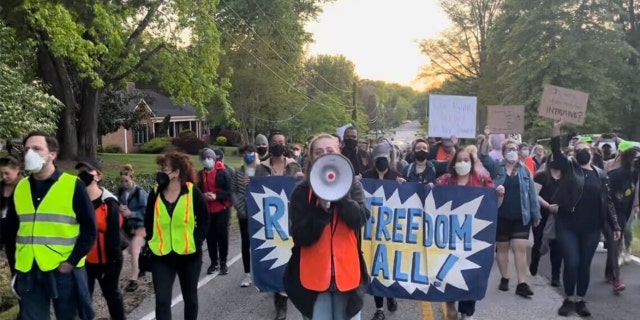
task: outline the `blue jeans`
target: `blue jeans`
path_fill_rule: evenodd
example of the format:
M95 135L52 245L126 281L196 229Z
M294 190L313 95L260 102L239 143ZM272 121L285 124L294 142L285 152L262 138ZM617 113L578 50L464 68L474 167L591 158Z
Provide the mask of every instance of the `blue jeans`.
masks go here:
M588 290L590 279L590 270L592 261L599 242L601 229L587 230L575 230L561 219L556 219L556 240L561 251L564 263L563 276L563 285L566 297L572 297L576 292L578 297L584 297Z
M362 316L360 312L350 319L347 319L345 314L347 305L347 295L339 292L325 292L318 295L314 306L312 319L303 317L306 320L360 320Z
M56 319L61 320L74 320L78 317L82 319L93 319L93 311L84 309L85 315L79 313L83 307L81 301L85 301L89 296L88 288L86 284L87 280L86 270L83 268L76 269L72 272L65 274L61 273L56 270L48 272L42 272L34 263L34 267L27 273L17 271L17 291L20 298L21 320L50 320L50 305L52 301ZM76 284L77 281L84 281L84 283Z

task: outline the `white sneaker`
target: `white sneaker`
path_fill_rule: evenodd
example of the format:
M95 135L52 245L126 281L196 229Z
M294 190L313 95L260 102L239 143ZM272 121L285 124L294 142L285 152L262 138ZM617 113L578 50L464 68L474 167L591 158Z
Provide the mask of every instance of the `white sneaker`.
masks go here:
M623 259L625 263L626 264L631 262L631 256L629 252L624 252L623 257Z
M474 320L473 316L469 316L462 314L462 318L460 319L465 320Z
M241 287L248 287L252 285L252 278L251 274L245 274L245 276L241 283Z

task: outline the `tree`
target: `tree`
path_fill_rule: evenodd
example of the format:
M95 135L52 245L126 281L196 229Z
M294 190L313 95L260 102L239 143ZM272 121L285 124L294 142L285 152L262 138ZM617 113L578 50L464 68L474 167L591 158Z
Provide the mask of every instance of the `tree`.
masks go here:
M133 109L131 105L138 102L142 99L151 102L151 99L146 95L140 93L140 91L132 92L127 92L123 90L115 90L112 88L105 90L101 97L100 106L100 115L98 119L98 134L103 135L117 131L121 126L128 130L139 128L142 119L150 116L145 108Z
M47 94L43 85L40 81L34 80L29 53L33 48L33 42L21 43L17 40L15 31L0 20L0 75L0 133L0 137L21 137L32 131L40 131L51 134L56 132L57 112L63 105L55 98Z
M60 119L58 135L61 141L60 157L66 159L94 156L99 124L100 104L105 88L122 86L125 80L153 80L179 104L189 104L199 108L201 114L206 114L205 104L218 96L225 97L224 88L220 87L217 73L220 37L213 18L217 1L211 0L196 1L184 0L144 0L122 1L98 0L88 2L65 0L29 0L12 2L2 9L2 18L18 30L21 39L31 39L37 43L36 55L39 74L54 96L64 103L65 107Z

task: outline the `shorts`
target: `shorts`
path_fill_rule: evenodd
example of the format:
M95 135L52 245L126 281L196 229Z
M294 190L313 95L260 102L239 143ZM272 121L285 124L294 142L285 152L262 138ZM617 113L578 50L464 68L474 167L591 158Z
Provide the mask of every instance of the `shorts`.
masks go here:
M496 242L507 242L514 239L529 239L530 229L531 231L531 224L523 225L522 220L510 220L498 217L496 231Z
M125 219L124 226L123 230L125 230L127 234L131 236L134 235L137 230L146 227L144 226L144 222L142 219L134 218L130 218L132 217Z

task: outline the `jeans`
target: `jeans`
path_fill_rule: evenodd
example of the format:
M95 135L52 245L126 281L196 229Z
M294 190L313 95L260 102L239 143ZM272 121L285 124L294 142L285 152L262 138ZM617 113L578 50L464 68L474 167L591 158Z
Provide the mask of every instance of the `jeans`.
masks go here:
M217 265L219 256L220 264L226 264L228 255L229 239L229 229L230 209L228 208L220 212L216 213L210 213L210 222L207 237L207 243L210 260L212 265Z
M556 240L561 251L564 263L563 276L563 285L566 297L572 297L577 290L577 297L585 297L589 286L591 263L598 245L601 231L599 229L589 230L575 230L561 219L556 219Z
M155 311L157 320L171 320L172 316L171 312L172 290L176 275L178 276L184 301L184 320L196 320L198 316L198 296L197 287L202 264L202 254L200 250L195 253L190 255L182 256L172 253L163 257L152 256L152 279L156 297L156 307Z
M251 269L250 250L250 238L248 224L249 219L238 219L240 231L241 239L241 246L242 260L245 273L250 273Z
M90 310L90 315L80 315L78 312L81 307L82 296L88 296L89 292L84 292L87 287L83 285L76 285L76 275L82 280L86 280L86 272L84 268L79 268L72 272L64 274L56 270L45 272L39 270L35 262L33 267L28 273L17 272L17 293L21 297L20 301L21 317L22 320L50 320L50 306L52 301L56 319L61 320L74 320L78 317L88 320L93 318L92 310ZM74 277L74 272L77 273Z
M106 301L111 319L115 320L126 319L122 296L119 290L119 280L123 262L121 260L117 262L109 264L93 264L87 263L86 267L88 278L88 287L92 298L96 279L101 287L102 294Z
M327 292L318 294L313 310L313 318L302 317L306 320L361 320L361 316L360 312L351 318L347 319L345 314L347 305L347 300L348 298L346 294L338 292Z
M605 276L610 277L614 280L620 279L620 268L618 260L619 255L620 251L621 241L619 240L614 240L613 235L614 231L611 228L607 222L603 229L603 233L607 243L607 257L605 271Z

